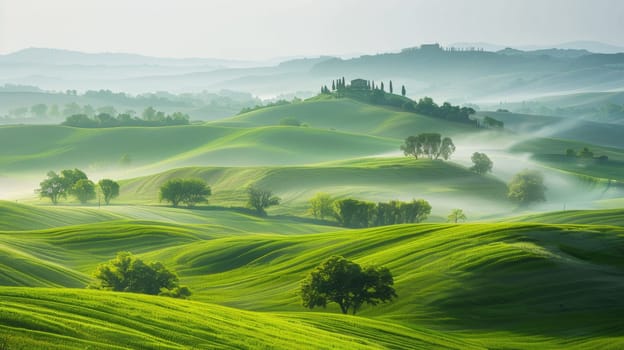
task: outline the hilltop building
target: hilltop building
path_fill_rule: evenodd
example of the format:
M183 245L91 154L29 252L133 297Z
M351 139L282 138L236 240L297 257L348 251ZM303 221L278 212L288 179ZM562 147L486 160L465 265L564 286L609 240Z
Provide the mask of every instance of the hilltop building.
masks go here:
M368 90L368 81L363 79L358 79L351 80L351 84L350 87L353 89L357 89Z

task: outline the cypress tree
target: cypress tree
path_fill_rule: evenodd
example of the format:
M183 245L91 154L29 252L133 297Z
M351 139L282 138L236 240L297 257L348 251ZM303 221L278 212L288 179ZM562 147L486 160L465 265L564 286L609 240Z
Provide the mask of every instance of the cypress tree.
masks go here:
M401 92L403 97L407 96L406 95L406 90L404 85L402 85L402 90Z
M389 91L391 95L393 92L393 87L392 80L390 80L389 83Z

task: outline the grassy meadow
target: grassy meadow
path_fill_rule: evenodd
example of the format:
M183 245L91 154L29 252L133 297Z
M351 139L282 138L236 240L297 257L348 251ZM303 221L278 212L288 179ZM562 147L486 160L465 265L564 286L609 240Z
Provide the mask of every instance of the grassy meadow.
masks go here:
M624 347L624 220L621 185L624 180L624 149L521 131L479 129L474 126L348 99L315 98L301 102L259 109L211 122L184 126L85 129L53 125L0 125L0 306L0 349L549 349L619 349ZM314 310L303 308L299 292L302 279L320 263L337 254L363 265L386 266L392 273L398 298L388 303L363 307L357 315L343 315L336 304ZM192 293L188 300L149 295L86 289L94 281L93 270L122 251L129 251L145 261L158 261L175 272ZM321 191L336 199L352 198L374 202L423 198L432 205L431 215L422 223L353 229L340 226L333 217L315 218L309 211L309 199ZM48 170L81 168L95 181L106 176L119 181L121 193L108 205L97 199L82 204L71 196L55 206L33 192ZM509 177L502 156L516 168L534 168L544 172L547 182L546 203L522 208L507 199ZM457 154L446 161L404 157L398 147L407 136L436 131L456 140ZM159 198L160 189L169 179L203 179L213 190L207 201L192 208L174 208ZM253 184L280 196L282 203L267 210L269 216L259 216L247 207L246 187ZM472 150L495 155L493 173L479 175L469 169ZM607 162L566 160L566 148L585 148L609 158ZM449 211L460 207L468 216L465 223L446 223ZM568 202L578 206L569 210L545 211L543 205L565 206ZM295 118L303 126L281 126L284 118ZM3 195L20 186L25 188L16 196ZM582 183L594 185L581 196Z

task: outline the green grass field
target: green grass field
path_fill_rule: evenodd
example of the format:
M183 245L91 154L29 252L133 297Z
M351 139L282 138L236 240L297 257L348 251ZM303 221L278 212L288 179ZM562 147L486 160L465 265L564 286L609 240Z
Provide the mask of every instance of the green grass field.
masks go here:
M78 287L89 280L89 273L98 263L108 260L119 250L131 250L146 260L158 260L174 268L194 292L192 301L177 301L156 297L59 289L2 288L2 331L20 339L39 339L40 343L27 343L44 348L51 343L60 348L84 347L90 341L95 348L102 341L123 346L153 348L160 338L168 339L171 347L190 346L190 338L201 344L219 334L224 335L223 346L250 348L263 347L283 348L298 341L305 347L332 347L356 337L358 346L380 347L433 346L463 348L574 348L623 346L624 337L618 330L624 325L618 316L624 309L620 294L624 286L624 230L615 226L522 224L406 225L331 233L287 235L265 234L245 235L215 232L208 226L116 222L0 235L0 244L15 255L31 252L33 265L48 264L75 275L74 281L46 272L47 283L31 283L35 286ZM399 299L391 303L362 309L361 318L305 311L299 304L297 293L299 281L320 261L336 253L365 264L373 263L387 266L394 272ZM320 327L319 337L327 337L327 343L313 344L295 334L312 334ZM235 319L226 335L214 322ZM242 338L251 343L236 343L246 329L264 336ZM8 268L36 273L18 265L15 258L4 262ZM282 321L289 325L275 338L274 332ZM167 330L166 324L195 325ZM70 324L58 322L72 312ZM247 318L261 320L262 326L257 326ZM337 307L331 306L326 311L337 313ZM217 320L205 319L206 312Z
M246 204L245 188L252 183L271 190L282 199L282 204L269 212L275 214L283 214L305 216L308 208L307 201L318 192L326 192L337 198L351 197L373 201L385 201L394 199L409 200L416 198L423 198L430 201L437 215L445 215L452 206L474 206L472 212L475 216L508 209L511 205L505 200L506 186L502 181L490 176L479 176L456 164L442 161L416 160L412 158L372 158L324 163L310 166L262 167L218 167L204 168L192 167L177 169L154 175L123 181L121 195L115 202L125 203L158 204L159 187L170 178L202 178L212 187L213 194L209 199L211 205L240 207Z
M184 165L254 165L303 164L379 154L397 150L400 142L393 139L327 130L278 126L259 128L242 128L195 125L175 127L85 129L46 125L42 126L0 126L0 175L15 175L20 173L37 172L44 174L49 170L77 167L97 171L125 170L120 163L123 156L128 155L131 163L124 168L164 169Z
M253 127L279 125L280 121L285 118L293 118L314 128L336 130L352 133L367 134L388 137L402 140L415 133L444 131L446 135L452 136L461 133L470 133L478 131L474 127L459 123L455 123L435 118L402 111L392 108L372 105L356 101L352 99L345 98L341 99L315 99L293 104L262 109L242 114L238 116L211 123L211 125L246 127Z
M601 225L605 225L624 226L624 209L606 209L604 210L574 210L554 212L541 213L512 218L507 220L510 222L530 222L541 223L564 224L578 224Z
M395 156L404 137L430 131L452 136L460 148L511 153L506 161L540 164L576 185L580 177L588 182L620 181L624 150L590 145L580 141L542 138L508 132L482 132L469 126L344 99L316 99L293 104L261 109L215 122L177 127L82 129L54 126L0 126L0 196L25 182L28 194L15 201L0 201L0 349L414 349L624 349L624 216L621 199L614 195L591 197L605 210L580 210L557 212L531 212L531 208L518 208L506 199L507 186L500 174L477 175L464 166L467 152L458 149L457 163ZM333 303L325 309L305 310L298 294L301 280L318 264L332 255L341 255L362 264L384 265L393 272L398 299L390 303L363 307L357 316L342 315ZM332 220L316 220L308 212L308 200L318 192L371 201L426 199L433 205L432 215L425 223L354 230L341 228ZM159 261L176 272L193 293L189 300L86 289L98 264L111 260L119 251L130 251L145 261ZM32 190L49 169L82 168L94 181L105 175L120 180L121 194L107 207L94 201L80 206L73 198L56 206L34 197ZM158 201L159 186L173 178L202 178L213 188L209 201L191 209L170 207ZM252 183L272 191L282 199L281 205L268 209L269 217L257 217L246 207L245 188ZM567 149L587 146L597 155L608 155L610 163L582 167L560 159ZM463 208L470 222L462 224L442 224L452 208ZM308 127L279 126L281 119L289 117L304 122ZM131 163L119 164L125 154Z

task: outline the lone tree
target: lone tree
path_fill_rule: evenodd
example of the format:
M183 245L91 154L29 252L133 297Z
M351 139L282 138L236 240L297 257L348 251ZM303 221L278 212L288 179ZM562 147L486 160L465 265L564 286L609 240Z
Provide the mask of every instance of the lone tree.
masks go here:
M546 200L545 195L546 188L543 182L543 176L539 171L525 169L514 176L510 183L508 185L508 198L522 206L527 206L532 203Z
M80 203L85 204L90 200L96 198L95 184L91 180L85 179L80 179L74 184L72 188L72 192L80 202Z
M301 294L303 306L311 309L318 306L326 307L327 303L336 302L344 315L351 311L354 315L364 303L372 305L376 305L381 302L386 302L398 297L393 286L394 282L392 274L387 268L371 266L363 268L358 264L339 256L332 256L313 270L301 283Z
M417 159L421 156L425 156L431 159L438 159L441 157L445 160L449 159L451 155L455 152L456 148L451 138L447 137L442 138L442 136L438 133L424 133L416 136L409 136L400 148L406 156L413 156Z
M278 205L280 202L280 198L273 195L271 191L264 189L259 188L254 185L252 185L247 188L248 200L248 206L256 211L258 215L263 216L267 215L265 209L271 206Z
M488 156L484 153L474 152L471 158L473 165L470 169L478 174L484 174L492 171L493 163Z
M325 217L332 216L333 212L333 207L334 201L329 194L325 193L318 193L309 200L310 208L310 213L316 218L320 218L322 221Z
M391 79L389 82L389 90L390 94L393 94L393 84Z
M170 202L173 207L177 207L180 202L185 203L188 207L192 207L199 203L207 201L207 197L211 195L211 189L206 183L206 182L200 179L183 179L178 178L169 180L160 187L160 201L164 200Z
M467 220L467 216L465 214L462 209L452 209L449 215L447 216L448 222L451 222L458 223L459 220L463 221Z
M40 183L40 188L35 191L39 194L41 198L49 198L55 206L61 198L67 198L67 190L65 186L62 178L58 174L53 171L49 171L47 174L47 179L46 179Z
M179 286L179 281L177 275L158 262L145 263L128 252L118 252L116 258L106 263L100 264L96 269L93 274L96 279L96 283L88 285L88 288L125 292L140 293L154 295L162 295L180 298L188 298L191 294L190 290L184 286Z
M120 187L118 183L112 180L108 179L103 179L98 182L98 184L104 197L104 198L106 205L109 205L111 199L117 197L119 194L119 189Z
M406 90L404 85L402 85L401 93L404 98L406 95Z

